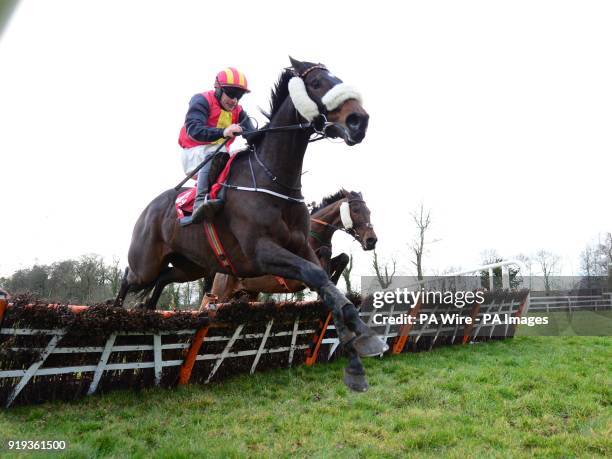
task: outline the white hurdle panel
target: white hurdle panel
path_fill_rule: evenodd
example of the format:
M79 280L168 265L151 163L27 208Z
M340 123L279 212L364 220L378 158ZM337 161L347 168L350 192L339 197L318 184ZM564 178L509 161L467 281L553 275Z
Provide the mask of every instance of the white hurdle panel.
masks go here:
M60 347L61 341L66 335L66 330L46 330L1 328L0 334L9 336L24 335L47 336L49 340L47 346L38 348L26 347L10 347L11 351L37 351L41 354L27 369L9 369L0 371L0 378L20 378L7 399L5 406L9 407L26 386L36 377L77 373L94 373L86 395L95 394L105 372L153 368L155 385L160 385L164 368L182 366L184 359L163 360L163 349L189 349L191 342L162 344L162 337L166 335L195 335L197 330L166 331L157 333L138 332L112 333L107 339L104 346L72 347ZM250 368L250 373L254 373L263 355L288 352L288 366L292 365L294 359L295 351L309 348L308 344L296 344L299 335L311 336L317 331L309 327L299 330L300 321L297 316L290 330L271 332L274 321L270 320L266 325L264 332L247 334L241 333L247 324L238 325L230 336L217 336L205 337L201 349L205 352L196 356L196 361L214 361L214 365L203 383L209 383L218 371L225 360L240 357L253 356L254 360ZM51 355L80 353L100 353L98 364L47 368L42 367ZM108 363L112 354L132 351L153 351L153 360L117 363ZM152 344L116 345L117 340L123 336L141 336L150 337ZM232 352L232 347L240 340L261 339L256 348ZM274 347L266 346L271 338L291 337L291 345ZM222 351L217 353L206 353L206 343L227 342Z

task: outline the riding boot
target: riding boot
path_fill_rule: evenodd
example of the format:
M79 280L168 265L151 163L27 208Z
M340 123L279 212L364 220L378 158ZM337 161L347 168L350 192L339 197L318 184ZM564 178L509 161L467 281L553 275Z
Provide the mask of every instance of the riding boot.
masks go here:
M219 212L222 208L224 203L222 199L210 199L208 195L209 193L209 174L212 161L210 161L198 172L197 183L197 192L193 208L191 219L191 224L198 224L204 221L212 221L217 212Z

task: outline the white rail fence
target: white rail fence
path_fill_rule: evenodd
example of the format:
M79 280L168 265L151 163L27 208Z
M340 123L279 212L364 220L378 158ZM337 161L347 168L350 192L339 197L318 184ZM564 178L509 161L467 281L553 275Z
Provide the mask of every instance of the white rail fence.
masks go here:
M563 296L531 296L531 310L535 312L573 311L582 310L599 310L612 309L612 293L606 293L601 295L581 296L575 296L571 295Z

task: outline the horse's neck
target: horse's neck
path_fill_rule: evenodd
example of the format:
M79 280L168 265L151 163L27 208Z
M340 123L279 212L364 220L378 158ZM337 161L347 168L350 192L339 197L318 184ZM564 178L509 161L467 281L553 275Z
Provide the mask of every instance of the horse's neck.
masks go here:
M309 133L304 130L300 129L296 130L284 131L267 134L263 140L258 153L267 166L276 174L281 182L291 186L300 186L304 154L308 145ZM295 108L288 97L277 113L272 118L270 122L270 127L279 127L292 125L300 123Z
M319 223L315 221L311 221L311 231L315 232L318 236L320 238L319 243L331 245L331 239L337 228L341 227L340 206L343 201L340 200L324 208L312 215L312 218L325 222L327 225Z

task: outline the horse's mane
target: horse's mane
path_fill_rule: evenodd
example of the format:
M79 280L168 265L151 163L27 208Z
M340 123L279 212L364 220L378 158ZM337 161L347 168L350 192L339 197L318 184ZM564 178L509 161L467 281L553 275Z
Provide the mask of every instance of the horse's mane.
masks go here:
M292 68L286 68L280 76L277 82L272 89L271 94L270 108L268 112L260 108L261 113L268 119L268 122L258 129L264 129L269 127L271 118L277 113L285 99L289 96L288 82L295 74ZM260 143L264 137L262 133L255 133L248 137L247 138L247 142L252 145L256 145Z
M314 205L310 212L311 215L323 208L327 206L344 198L344 194L347 191L342 189L335 193L325 197L322 200L319 204Z
M284 101L289 95L288 85L289 81L295 74L292 68L288 68L283 71L271 92L270 112L261 111L269 121L276 112L277 112Z

